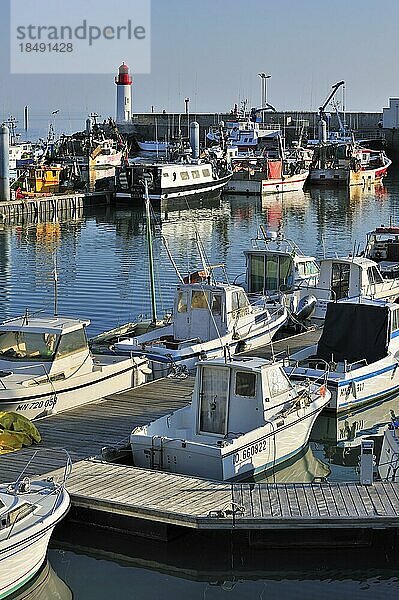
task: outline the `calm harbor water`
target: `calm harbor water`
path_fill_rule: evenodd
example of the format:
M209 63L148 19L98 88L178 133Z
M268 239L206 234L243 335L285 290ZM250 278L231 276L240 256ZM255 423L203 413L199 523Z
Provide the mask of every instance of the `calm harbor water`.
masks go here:
M57 255L59 313L91 319L89 336L150 312L144 214L142 208L121 207L99 208L60 222L31 225L1 226L0 231L0 319L8 318L29 311L52 311L54 299L53 286L54 256ZM383 188L351 191L312 189L303 193L262 199L230 197L187 205L164 207L154 214L157 296L160 315L171 309L176 276L161 241L163 235L183 275L201 266L194 235L198 233L211 264L224 263L231 282L243 273L245 266L243 251L249 247L261 224L274 231L280 228L305 252L320 258L324 255L345 254L364 245L366 233L377 225L399 220L399 179L390 174ZM301 565L296 554L278 563L269 564L270 554L261 554L261 567L248 566L246 558L222 568L193 565L181 568L179 561L165 560L158 554L151 560L142 558L138 547L133 558L127 559L119 548L101 554L78 540L67 548L54 542L48 558L56 573L66 584L59 585L55 596L54 581L45 582L43 589L48 595L32 597L89 599L116 598L158 599L190 597L196 599L281 597L286 598L383 598L399 592L399 580L388 556L369 565L353 563L353 553L340 565L320 562L320 552L310 551L307 565ZM383 427L390 418L390 410L399 414L399 401L395 400L335 419L322 416L313 432L311 445L286 469L272 476L271 481L309 481L316 477L327 477L333 480L355 479L360 435L373 436L377 447Z

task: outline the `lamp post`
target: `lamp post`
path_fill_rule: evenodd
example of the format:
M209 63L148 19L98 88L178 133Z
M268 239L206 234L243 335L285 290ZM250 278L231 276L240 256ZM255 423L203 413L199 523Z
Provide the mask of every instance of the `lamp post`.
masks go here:
M190 135L189 126L189 106L190 98L188 97L186 97L184 101L185 103L185 108L187 123L187 137L189 140Z
M262 73L258 73L259 78L260 76L261 84L261 109L265 108L267 104L267 80L272 77L271 76L270 74L267 74L263 72ZM264 112L262 109L262 123L264 123Z

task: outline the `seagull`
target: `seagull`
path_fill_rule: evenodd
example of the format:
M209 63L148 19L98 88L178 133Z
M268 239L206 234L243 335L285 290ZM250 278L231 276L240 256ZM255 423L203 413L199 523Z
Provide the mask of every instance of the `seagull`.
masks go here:
M52 111L53 116L54 115L60 112L60 109L59 109Z

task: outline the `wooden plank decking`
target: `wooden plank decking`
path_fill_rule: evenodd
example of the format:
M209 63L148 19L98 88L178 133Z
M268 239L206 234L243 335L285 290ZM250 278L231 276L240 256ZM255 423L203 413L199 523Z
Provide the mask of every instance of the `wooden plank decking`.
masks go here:
M39 421L38 426L43 438L39 453L26 472L27 476L57 474L65 459L60 455L54 454L54 449L65 448L70 454L74 465L67 486L72 498L73 506L85 514L118 515L128 519L200 529L236 529L256 530L308 528L399 528L399 484L379 483L366 487L356 483L268 484L222 483L106 462L101 459L101 449L105 446L118 446L127 442L133 426L145 423L189 403L193 385L193 377L185 379L162 379L118 395ZM0 456L0 483L8 482L16 479L36 449L29 448L16 453ZM298 348L313 341L308 333L275 344L275 354L287 343Z

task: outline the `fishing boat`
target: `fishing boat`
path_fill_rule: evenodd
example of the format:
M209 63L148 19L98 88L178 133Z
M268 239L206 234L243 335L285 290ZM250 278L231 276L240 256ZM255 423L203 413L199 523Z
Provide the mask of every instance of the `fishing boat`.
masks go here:
M140 150L144 152L155 152L166 153L170 146L170 142L164 141L147 140L143 141L137 140L137 144Z
M210 160L204 159L174 162L170 160L165 162L153 161L140 162L127 165L117 170L116 179L116 198L122 200L143 200L145 192L143 181L144 176L148 179L149 198L153 201L201 196L220 193L231 177L231 171L226 160L215 158Z
M60 485L49 479L42 481L32 481L27 477L21 477L14 483L0 485L0 598L5 598L16 592L34 577L45 562L48 544L52 533L55 527L67 514L70 504L70 499L65 487L65 479Z
M265 297L261 297L252 305L242 287L223 283L183 283L176 286L173 315L171 324L134 338L123 339L114 345L115 352L137 356L144 356L154 363L160 363L169 366L180 366L191 371L199 360L221 357L227 352L239 352L250 350L270 343L273 337L287 319L287 310L280 302L274 301L269 302Z
M320 261L320 271L317 285L307 284L301 284L300 290L302 299L311 295L317 299L316 307L312 316L313 320L320 322L324 320L328 303L350 298L370 298L395 302L399 299L399 273L396 279L385 279L377 263L367 258L360 256L349 256L347 257L325 258Z
M399 278L399 227L390 223L388 226L382 225L367 234L366 246L363 252L365 257L376 262L384 279L395 279Z
M313 288L317 285L319 278L319 267L315 258L304 254L293 240L284 236L281 232L267 231L260 226L260 232L252 242L252 248L244 251L246 259L245 288L249 294L265 294L271 298L277 298L282 294L290 316L293 316L296 322L308 319L314 311L317 300L314 295L307 291L309 287Z
M383 442L378 467L378 472L382 480L395 482L399 481L399 420L395 417L385 430L384 433Z
M314 148L314 156L310 170L309 180L311 184L336 185L343 185L348 186L361 185L365 186L381 182L386 175L388 167L393 163L382 150L373 150L364 148L356 142L352 141L350 142L335 144L322 144Z
M144 383L149 370L147 360L141 357L123 357L92 354L89 349L85 331L90 321L57 316L49 317L30 317L27 313L25 316L3 322L0 326L0 411L12 411L21 414L30 419L40 418L90 402L111 394L118 393Z
M309 346L291 355L290 364L286 368L291 377L301 381L317 379L327 370L327 385L332 394L329 407L335 411L341 411L376 401L395 397L399 391L398 355L399 351L399 305L378 300L360 298L328 303L323 331L318 344Z
M238 117L234 120L220 123L219 125L210 127L207 134L207 139L215 144L219 144L223 135L229 145L237 147L239 151L248 150L253 150L259 148L264 142L274 140L281 132L281 127L272 125L264 125L245 117Z
M294 456L306 445L315 419L329 400L330 394L321 383L293 384L285 374L281 364L258 358L234 357L230 360L213 360L198 364L195 385L191 404L144 426L135 428L130 437L134 464L140 467L154 469L217 480L228 481L247 478L255 473L277 467Z

